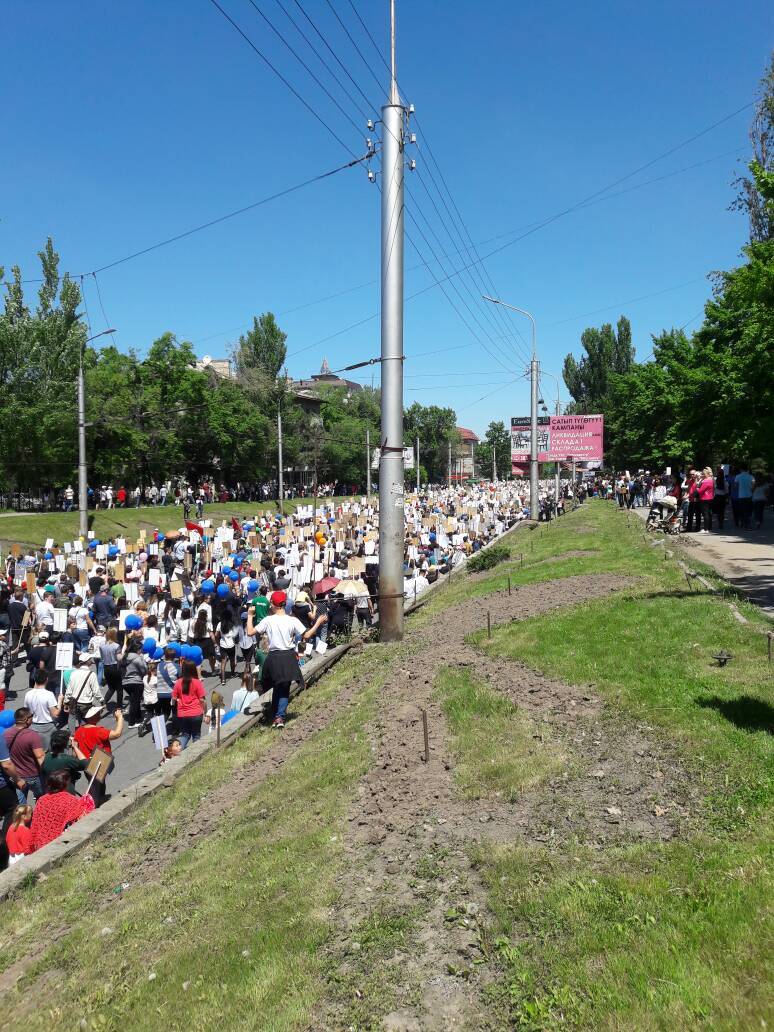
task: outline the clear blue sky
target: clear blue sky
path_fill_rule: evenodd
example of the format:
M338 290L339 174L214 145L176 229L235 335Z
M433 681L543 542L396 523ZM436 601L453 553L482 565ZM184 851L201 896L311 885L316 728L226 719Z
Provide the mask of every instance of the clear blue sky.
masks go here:
M3 10L3 160L0 172L0 265L20 264L25 276L38 276L36 252L51 234L65 270L87 271L343 163L348 154L255 55L208 0L136 0L134 4L8 0ZM398 75L476 243L546 218L609 184L752 100L773 39L771 4L752 0L741 9L720 2L568 3L398 0ZM377 283L307 308L305 303L377 279L379 256L379 193L359 167L99 275L105 308L121 348L142 351L166 329L194 342L198 354L226 355L242 323L270 308L288 334L292 375L310 375L326 355L332 368L380 353L376 318L319 346L310 345L379 310ZM700 167L589 206L535 232L489 259L486 266L502 297L535 313L541 363L556 375L584 327L630 315L639 357L651 351L650 334L696 317L710 291L706 273L735 265L747 230L742 216L727 212L738 162L747 157L748 109L615 189L624 189L702 161ZM476 343L437 286L406 305L405 354L452 350L406 363L406 401L453 405L460 423L482 433L489 421L528 411L528 389ZM365 141L260 19L247 0L220 2L348 146L360 155ZM323 0L303 0L303 6L376 109L381 102L376 83ZM273 0L256 0L361 126L362 116L339 90ZM418 179L408 177L407 210L425 212L450 255L448 270L461 264ZM381 82L385 71L346 0L331 0ZM386 42L388 0L356 0L358 10L379 44ZM432 282L407 242L407 295ZM496 336L467 276L454 280L484 326ZM105 328L92 281L86 281L93 330ZM422 132L415 155L426 185L437 175L422 149ZM501 362L522 373L524 364L505 339ZM293 0L281 1L322 49ZM407 228L428 256L430 251L408 219ZM445 284L458 307L475 327L451 284ZM554 381L546 381L546 400L555 397ZM512 238L482 245L483 254ZM529 323L517 322L528 341Z

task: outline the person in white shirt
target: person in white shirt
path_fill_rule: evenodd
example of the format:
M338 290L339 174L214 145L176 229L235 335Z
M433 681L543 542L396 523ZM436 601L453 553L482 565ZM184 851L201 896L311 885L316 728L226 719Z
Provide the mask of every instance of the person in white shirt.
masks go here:
M268 640L268 654L263 666L261 678L263 691L272 690L272 728L279 729L284 727L289 698L290 685L294 682L303 683L296 650L296 637L307 641L311 634L296 617L288 616L285 611L287 596L284 591L274 591L270 597L271 613L254 626L252 609L248 611L247 634L266 635Z
M260 693L256 690L252 673L246 671L243 675L240 688L234 693L231 704L231 709L239 713L243 713L260 700Z
M233 617L232 611L227 608L222 613L220 621L212 633L213 641L218 644L220 652L220 684L225 687L226 679L226 662L230 663L230 676L234 677L236 673L236 645L239 629Z
M70 717L71 730L75 729L80 721L85 718L86 712L96 706L104 706L103 696L98 683L95 668L95 663L100 654L95 655L85 652L81 652L78 658L78 668L71 673L69 682L64 697L65 707Z
M54 598L55 590L52 586L47 586L42 598L35 602L35 616L36 624L39 630L45 630L51 633L53 632L54 616L54 607L50 599ZM49 592L49 587L53 588Z
M41 736L44 750L48 750L51 736L56 726L55 722L60 713L62 704L62 697L57 698L47 687L48 673L44 670L36 670L34 676L34 687L28 690L25 696L24 705L32 712L32 728Z

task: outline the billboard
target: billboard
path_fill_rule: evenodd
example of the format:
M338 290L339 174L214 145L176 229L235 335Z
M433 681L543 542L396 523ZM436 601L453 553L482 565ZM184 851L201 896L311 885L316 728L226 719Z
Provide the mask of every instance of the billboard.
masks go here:
M601 462L603 455L603 415L567 415L563 416L543 416L538 418L538 458L540 462L568 461L575 460L579 462ZM530 463L530 417L522 417L513 417L511 421L511 445L513 473L521 473L524 463Z

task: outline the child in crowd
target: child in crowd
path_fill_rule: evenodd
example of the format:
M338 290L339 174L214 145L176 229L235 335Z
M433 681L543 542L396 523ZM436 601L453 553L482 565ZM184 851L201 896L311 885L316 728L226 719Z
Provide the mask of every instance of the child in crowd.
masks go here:
M30 826L33 814L33 808L29 805L20 805L15 808L6 836L6 843L9 854L9 866L18 862L26 855L31 854L34 850Z
M143 693L142 697L144 716L143 723L139 735L147 734L150 730L150 720L160 711L158 691L158 663L150 659L147 664L147 670L143 678Z
M224 715L226 711L224 695L215 689L211 696L211 707L204 717L204 722L208 725L210 734L215 729L217 718L222 725Z
M170 760L178 756L182 753L182 746L180 740L177 738L171 738L167 746L163 751L162 758L159 765L161 766Z

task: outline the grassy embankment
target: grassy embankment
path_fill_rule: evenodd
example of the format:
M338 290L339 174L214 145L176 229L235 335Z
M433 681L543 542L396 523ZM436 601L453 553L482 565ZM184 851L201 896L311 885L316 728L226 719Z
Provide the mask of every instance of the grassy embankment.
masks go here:
M494 629L492 642L476 634L477 646L516 659L573 684L593 684L608 704L602 721L644 722L674 747L705 793L699 833L689 840L591 850L581 843L562 848L513 846L477 852L474 858L488 887L496 922L492 932L503 973L491 996L504 1022L523 1029L582 1028L588 1029L759 1028L772 1018L774 945L771 917L772 896L773 676L766 659L765 620L750 607L743 607L752 624L739 625L721 598L689 589L674 560L664 562L661 549L643 541L640 524L601 503L586 506L547 530L511 539L511 552L525 555L475 582L461 579L448 593L477 594L505 587L509 571L514 585L555 576L606 571L645 576L639 585L611 598ZM493 690L448 670L438 681L452 730L462 792L480 797L531 784L541 764L533 749L520 750L526 734L523 714L504 705ZM596 549L596 555L544 562L570 549ZM727 668L714 667L712 655L722 648L734 655ZM512 731L517 745L511 756L499 747ZM549 771L556 751L549 743L544 765Z
M170 504L165 506L88 511L96 538L103 541L116 537L123 537L134 542L143 528L149 536L156 529L165 532L177 529L183 525L183 507ZM3 515L0 519L0 550L7 551L10 544L17 543L41 547L49 537L59 545L78 536L78 511L69 513L60 513ZM218 526L223 519L229 521L233 515L240 518L254 517L257 513L278 511L276 501L265 502L233 502L205 506L205 517ZM312 504L313 498L299 498L285 501L284 512L291 515L297 507ZM196 521L195 508L191 518Z
M293 707L298 714L327 705L341 686L354 677L362 680L363 692L324 729L309 738L278 772L269 777L232 812L224 813L215 833L195 840L160 871L157 885L134 879L133 870L150 845L158 846L186 834L186 820L208 796L261 756L272 741L270 733L248 736L226 752L206 758L170 791L154 796L121 825L0 908L3 970L18 958L35 956L17 987L6 992L1 1028L18 1028L21 1012L27 1029L77 1028L82 1016L93 1029L227 1028L281 1030L303 1027L324 985L327 907L333 902L346 806L370 757L365 727L372 713L374 689L393 652L389 650L348 658Z

